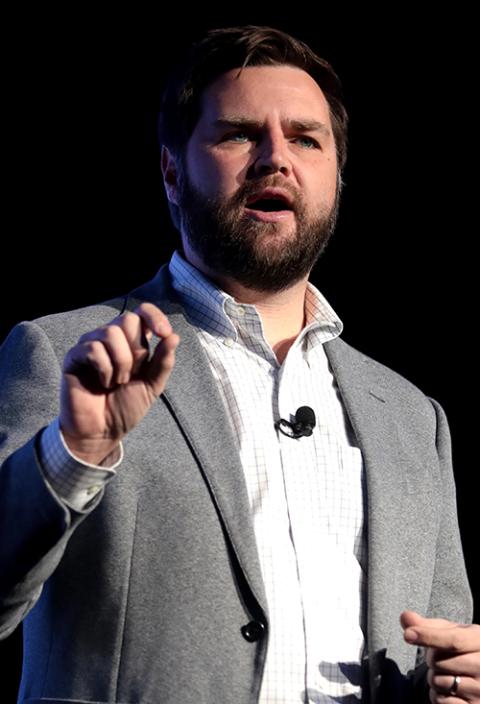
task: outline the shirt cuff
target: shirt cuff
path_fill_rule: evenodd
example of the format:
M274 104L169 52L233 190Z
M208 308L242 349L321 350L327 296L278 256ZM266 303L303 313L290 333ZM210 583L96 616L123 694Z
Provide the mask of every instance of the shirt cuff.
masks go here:
M115 470L120 464L123 459L123 447L122 443L116 448L102 461L102 465L89 464L78 458L68 449L59 425L58 416L52 423L43 430L39 444L40 458L45 479L53 491L64 504L78 511L84 511L88 505L104 487L116 474Z

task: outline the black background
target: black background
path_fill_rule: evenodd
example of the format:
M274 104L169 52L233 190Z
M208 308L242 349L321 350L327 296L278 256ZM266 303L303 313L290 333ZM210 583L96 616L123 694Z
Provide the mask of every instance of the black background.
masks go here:
M462 538L474 595L479 593L479 579L474 573L478 536L474 516L478 510L476 438L477 426L471 403L476 385L474 288L477 272L475 171L477 150L473 19L460 8L422 15L404 5L389 12L341 8L333 14L320 5L279 10L268 4L261 9L217 10L169 10L168 19L158 11L144 9L97 13L52 11L11 18L4 31L8 40L4 140L6 179L6 212L1 257L1 339L17 321L92 303L123 293L151 277L171 253L173 237L161 185L156 130L156 112L163 79L181 47L205 28L247 23L277 26L304 40L332 64L341 78L351 122L349 158L344 179L346 183L337 231L312 278L345 322L344 340L399 372L444 406L451 426ZM0 657L15 681L19 634L1 644Z

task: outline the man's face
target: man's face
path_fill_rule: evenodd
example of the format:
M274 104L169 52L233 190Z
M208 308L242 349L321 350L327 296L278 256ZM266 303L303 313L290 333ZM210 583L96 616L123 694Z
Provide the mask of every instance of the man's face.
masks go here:
M328 104L320 88L310 75L298 68L283 66L245 67L237 79L238 68L225 73L208 86L203 95L200 118L188 142L174 197L181 211L183 245L187 259L207 273L220 279L233 278L247 287L271 291L280 290L307 276L326 243L334 227L338 205L336 153Z

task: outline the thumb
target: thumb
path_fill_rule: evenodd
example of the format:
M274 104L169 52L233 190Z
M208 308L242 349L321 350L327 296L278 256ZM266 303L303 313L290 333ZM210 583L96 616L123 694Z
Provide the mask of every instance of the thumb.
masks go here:
M454 622L439 618L429 618L423 617L415 612L407 610L401 613L400 618L401 624L404 630L404 638L408 643L426 646L435 646L439 643L444 643L446 629L450 632L459 625Z
M409 610L404 610L400 615L400 621L401 625L404 629L410 627L426 625L426 623L430 619L426 619L416 612Z
M441 628L449 628L458 625L452 621L442 618L436 618L424 617L413 611L407 610L401 613L400 618L401 624L403 628L416 627Z

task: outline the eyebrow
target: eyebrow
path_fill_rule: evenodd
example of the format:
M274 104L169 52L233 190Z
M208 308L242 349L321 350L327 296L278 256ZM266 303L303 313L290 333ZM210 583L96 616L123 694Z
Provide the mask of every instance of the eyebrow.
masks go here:
M303 132L320 132L326 136L330 136L331 132L325 124L319 121L310 119L288 119L283 121L284 125L293 130ZM263 126L261 122L240 116L228 116L230 117L219 118L213 122L213 126L217 128L246 128L259 130Z

